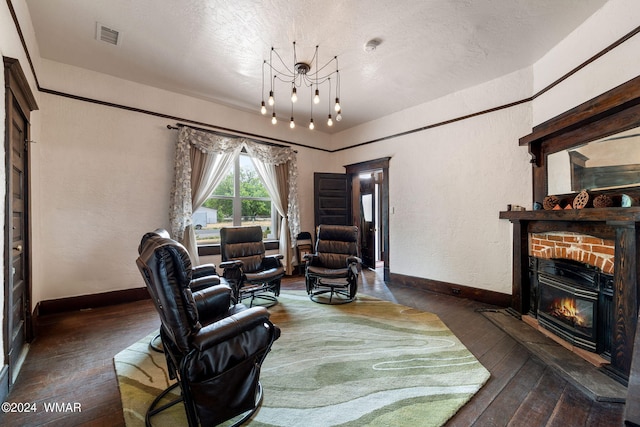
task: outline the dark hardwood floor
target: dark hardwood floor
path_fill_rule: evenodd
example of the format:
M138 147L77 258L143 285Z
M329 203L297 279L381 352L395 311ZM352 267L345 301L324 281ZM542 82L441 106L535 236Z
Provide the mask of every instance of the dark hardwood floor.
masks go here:
M122 426L124 422L112 359L116 353L157 328L159 320L151 302L147 300L103 308L52 315L39 319L38 339L33 342L19 377L8 398L8 402L36 402L37 413L0 413L0 426ZM491 306L464 299L403 287L386 286L373 271L364 274L360 292L437 314L491 373L490 381L449 421L448 426L525 426L529 427L542 426L622 426L624 404L593 402L580 391L534 357L522 346L495 326L476 310ZM82 412L44 412L44 402L80 403ZM301 277L283 280L283 291L305 288Z

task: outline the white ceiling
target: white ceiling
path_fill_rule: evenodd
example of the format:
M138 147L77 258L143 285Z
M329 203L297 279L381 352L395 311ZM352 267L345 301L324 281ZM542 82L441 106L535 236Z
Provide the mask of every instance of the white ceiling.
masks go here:
M343 119L330 130L339 131L498 77L531 65L602 6L605 0L330 0L27 0L42 57L257 113L262 99L262 65L273 45L284 58L292 58L292 42L296 40L298 60L310 60L315 46L319 44L321 64L335 55L339 57ZM95 39L97 22L121 32L121 42L117 47ZM326 97L316 119L318 131L330 131L323 123L329 108ZM382 43L374 52L364 52L363 45L372 38L381 38ZM290 103L276 113L286 121L290 115ZM308 108L295 115L308 117ZM302 98L299 105L309 106Z

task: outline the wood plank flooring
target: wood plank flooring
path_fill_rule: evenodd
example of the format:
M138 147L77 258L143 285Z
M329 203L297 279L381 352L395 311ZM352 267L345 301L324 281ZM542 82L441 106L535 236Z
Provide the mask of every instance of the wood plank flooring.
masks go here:
M52 315L39 319L39 334L30 351L17 381L8 398L8 402L37 402L37 413L0 413L0 426L123 426L124 422L112 359L116 353L157 328L160 320L149 300L96 309ZM624 404L595 402L591 400L476 311L491 306L464 299L403 287L388 286L373 272L365 272L359 292L437 314L491 373L490 381L449 421L448 426L532 426L570 427L577 426L622 426ZM44 412L44 402L81 403L81 412ZM283 280L282 290L305 289L300 276Z

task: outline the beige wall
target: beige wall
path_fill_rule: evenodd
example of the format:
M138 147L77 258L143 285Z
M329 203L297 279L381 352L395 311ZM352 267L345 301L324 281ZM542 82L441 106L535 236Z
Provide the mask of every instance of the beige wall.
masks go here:
M135 264L138 243L143 234L158 227L169 228L168 209L174 166L174 153L177 131L166 129L167 125L176 122L160 117L86 102L57 95L44 94L42 98L44 115L42 140L33 149L34 168L40 170L39 179L34 184L41 194L39 211L33 214L40 226L35 237L38 268L34 278L34 295L37 301L126 289L144 286ZM178 117L240 129L247 132L267 134L273 126L263 117L236 111L218 105L57 63L43 60L42 85L55 90L120 104ZM303 229L313 225L313 201L308 198L313 184L313 170L329 163L330 154L297 146L298 154L301 216ZM296 134L281 126L272 136L283 139L302 138L305 144L322 146L322 134L303 129ZM204 258L203 262L218 261Z
M346 164L371 158L390 156L389 178L390 192L390 262L391 272L507 293L511 293L511 230L508 222L498 221L498 211L506 209L507 204L529 205L531 183L527 150L518 146L517 139L530 131L530 108L527 103L517 106L343 152L338 164ZM413 129L471 114L529 97L531 88L531 70L524 70L467 90L453 94L370 124L382 129L401 119ZM339 135L346 141L370 138L368 125Z

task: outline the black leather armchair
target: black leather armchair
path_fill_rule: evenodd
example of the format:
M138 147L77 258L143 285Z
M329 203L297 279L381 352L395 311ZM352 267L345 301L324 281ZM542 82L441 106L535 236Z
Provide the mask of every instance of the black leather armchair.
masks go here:
M274 255L265 255L265 248L261 226L247 226L245 227L225 227L220 230L221 244L221 260L220 267L224 269L223 276L234 290L236 300L240 302L249 295L251 298L250 307L256 297L266 299L272 303L276 303L280 292L281 280L285 273L281 260L284 257L280 254Z
M192 291L198 291L214 285L218 285L222 283L226 284L226 282L218 276L215 265L211 263L191 267L192 277L189 285ZM162 239L170 239L170 233L161 227L151 232L146 233L142 238L138 250L139 256L141 253L145 244L150 240L162 241ZM151 340L150 345L153 350L160 352L164 351L161 340L160 334L159 333Z
M226 282L218 276L215 264L210 263L209 263L191 267L192 275L192 279L190 285L191 291L198 291L210 286L211 286ZM168 231L161 228L155 230L144 235L138 248L138 253L140 254L145 243L150 239L170 239L170 235Z
M207 287L194 293L190 286L192 282L192 269L188 253L182 245L168 238L146 235L140 247L140 256L136 261L161 319L160 334L162 338L170 378L178 380L154 400L147 413L146 420L149 426L151 416L183 400L189 425L215 425L228 420L239 418L237 425L246 420L258 408L262 398L262 391L259 380L261 366L274 341L280 336L280 330L269 321L269 312L263 307L248 308L241 304L232 304L232 291L228 285L222 284ZM158 408L159 403L164 396L177 386L181 391L181 398Z
M317 231L317 237L315 253L306 255L305 278L306 288L311 299L315 302L333 304L347 303L354 300L357 293L358 279L361 266L358 242L359 233L357 226L328 225L319 225Z

